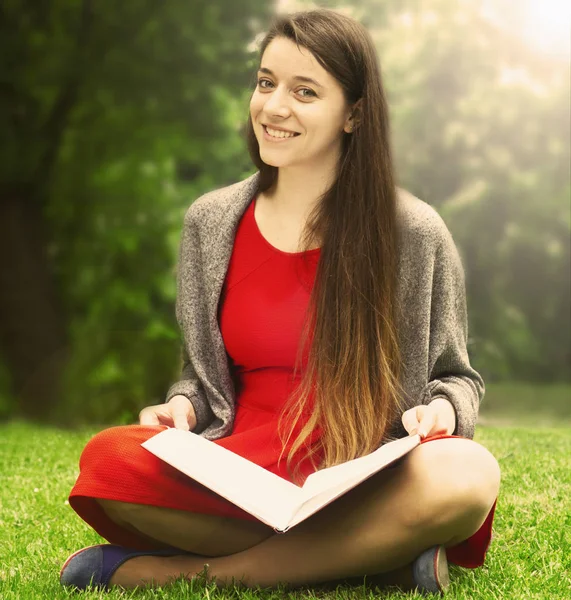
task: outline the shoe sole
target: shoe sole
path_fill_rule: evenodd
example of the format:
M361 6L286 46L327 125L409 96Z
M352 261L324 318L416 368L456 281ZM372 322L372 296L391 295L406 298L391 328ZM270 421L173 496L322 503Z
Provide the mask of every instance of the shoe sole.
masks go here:
M444 592L449 587L450 583L448 564L445 548L443 546L439 546L436 551L434 557L434 572L437 583L441 591Z

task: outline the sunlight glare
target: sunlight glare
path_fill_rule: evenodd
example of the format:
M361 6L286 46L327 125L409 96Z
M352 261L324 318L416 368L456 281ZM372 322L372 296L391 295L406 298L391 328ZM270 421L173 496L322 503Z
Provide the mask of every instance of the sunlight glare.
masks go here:
M555 50L557 45L562 49L564 45L568 48L569 42L571 19L571 2L568 0L527 0L528 4L529 18L529 37L542 49L548 51L552 49Z

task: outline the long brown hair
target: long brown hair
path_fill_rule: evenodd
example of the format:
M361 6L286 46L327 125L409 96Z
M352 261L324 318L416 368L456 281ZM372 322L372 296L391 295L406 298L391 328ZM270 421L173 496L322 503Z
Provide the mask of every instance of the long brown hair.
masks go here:
M302 252L318 242L322 247L305 318L293 376L299 372L307 341L311 344L302 378L281 415L280 433L287 418L289 425L288 440L298 431L288 457L288 468L301 448L321 468L331 466L369 453L380 445L401 413L401 358L398 344L396 295L398 238L395 176L391 149L388 105L383 88L376 50L367 29L358 22L331 9L319 9L274 16L270 27L260 45L259 61L270 42L277 37L285 37L311 52L322 67L338 81L350 106L361 99L356 128L350 133L343 132L342 151L334 183L322 196L307 220L299 247ZM249 153L260 174L257 195L277 183L278 168L264 163L260 157L259 146L249 115L246 133ZM294 479L300 473L296 464Z

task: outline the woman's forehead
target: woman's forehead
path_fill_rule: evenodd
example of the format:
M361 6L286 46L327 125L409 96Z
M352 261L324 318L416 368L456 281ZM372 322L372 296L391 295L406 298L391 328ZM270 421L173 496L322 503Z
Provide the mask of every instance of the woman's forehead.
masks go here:
M284 38L275 38L268 46L264 52L259 67L269 69L275 76L294 79L296 76L312 78L323 84L327 73L307 48L299 47L291 40Z

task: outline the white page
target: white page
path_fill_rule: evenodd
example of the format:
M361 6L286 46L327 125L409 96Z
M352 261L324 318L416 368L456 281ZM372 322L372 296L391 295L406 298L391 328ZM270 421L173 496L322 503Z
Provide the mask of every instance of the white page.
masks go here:
M303 502L303 493L301 488L229 450L191 432L168 428L140 445L169 464L261 520L268 525L278 530L284 529L293 514Z
M393 462L414 448L420 443L420 438L417 434L396 440L383 445L368 455L351 460L341 464L318 471L310 475L303 484L302 491L306 501L327 490L348 484L355 478L363 480L366 476Z
M322 487L318 484L319 480L314 479L313 491L314 495L306 495L307 499L294 515L285 529L280 529L280 533L286 531L304 520L348 491L352 489L385 467L391 464L406 454L420 444L420 439L419 435L412 435L386 444L369 455L331 467L325 471L339 467L343 467L358 460L357 467L353 464L353 474L340 481L333 478L321 479ZM313 477L324 471L318 471L309 477ZM306 493L313 488L309 487ZM308 476L305 483L309 480Z

